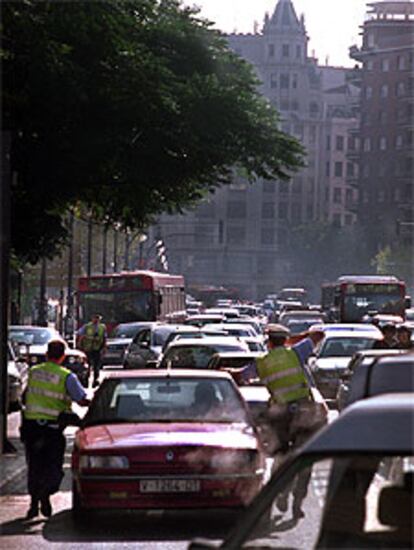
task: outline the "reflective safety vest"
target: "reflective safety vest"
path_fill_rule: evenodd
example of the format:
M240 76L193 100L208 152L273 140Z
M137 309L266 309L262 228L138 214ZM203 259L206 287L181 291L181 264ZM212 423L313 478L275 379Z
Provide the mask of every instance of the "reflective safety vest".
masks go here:
M66 380L71 371L52 362L47 362L30 369L26 396L24 416L26 419L45 420L56 421L60 413L71 410L71 400L66 391Z
M85 330L81 345L82 349L86 352L95 351L100 351L103 347L105 336L105 332L106 328L104 324L99 324L97 325L91 322L85 326Z
M268 388L273 403L284 404L311 397L311 393L307 381L305 374L295 351L291 349L282 347L278 347L269 351L269 353L262 357L257 359L257 369L260 380Z

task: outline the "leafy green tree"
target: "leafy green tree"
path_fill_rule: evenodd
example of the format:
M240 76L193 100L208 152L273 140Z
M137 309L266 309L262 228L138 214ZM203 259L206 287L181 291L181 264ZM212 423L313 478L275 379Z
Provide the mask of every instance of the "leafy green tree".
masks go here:
M256 79L250 66L229 50L226 40L193 10L182 6L179 0L113 0L109 2L71 2L26 0L22 2L3 1L2 35L3 87L4 102L3 127L12 137L11 162L14 175L12 193L12 246L16 254L25 261L35 262L40 256L53 256L68 236L64 221L69 208L85 207L98 220L132 229L145 226L162 212L178 212L194 203L215 187L230 182L233 169L241 169L249 178L284 179L302 163L303 150L296 141L279 130L277 114L258 93Z

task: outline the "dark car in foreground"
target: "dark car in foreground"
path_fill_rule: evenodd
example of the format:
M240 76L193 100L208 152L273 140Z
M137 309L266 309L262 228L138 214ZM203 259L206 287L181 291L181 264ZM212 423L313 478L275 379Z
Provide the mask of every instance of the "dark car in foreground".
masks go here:
M148 328L156 324L155 322L132 322L130 323L122 323L116 326L109 335L103 355L102 360L102 366L117 365L123 365L127 348L138 333L145 328Z
M264 471L264 457L257 433L242 397L230 376L226 373L183 370L147 370L139 374L124 371L113 373L102 382L76 436L72 458L73 488L73 512L76 519L86 518L91 510L136 509L214 509L239 510L247 505L261 489Z
M414 521L412 492L414 477L414 401L411 394L388 394L367 399L354 404L300 449L294 452L273 475L269 482L252 502L223 543L196 540L190 545L191 550L218 548L232 550L260 548L300 549L307 550L312 549L413 548ZM294 516L286 509L281 510L281 497L303 485L308 483L302 507L303 516Z

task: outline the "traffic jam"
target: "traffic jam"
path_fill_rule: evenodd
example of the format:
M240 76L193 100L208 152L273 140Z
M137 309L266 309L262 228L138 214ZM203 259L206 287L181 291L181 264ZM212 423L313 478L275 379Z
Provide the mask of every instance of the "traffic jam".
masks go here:
M49 341L62 340L65 348L64 367L77 376L92 401L82 413L68 415L67 427L76 426L71 452L72 518L75 527L84 529L112 512L145 513L160 511L175 513L179 522L181 512L231 514L231 524L222 540L195 538L189 548L410 548L412 543L414 458L413 453L414 391L414 312L403 281L391 276L344 276L321 288L321 304L310 303L304 288L285 288L256 304L215 296L206 303L185 293L184 278L146 271L81 278L77 292L78 330L67 343L55 329L19 325L9 328L9 411L25 408L21 397L31 369L45 360ZM91 318L107 330L98 373L89 362L89 351L84 344Z

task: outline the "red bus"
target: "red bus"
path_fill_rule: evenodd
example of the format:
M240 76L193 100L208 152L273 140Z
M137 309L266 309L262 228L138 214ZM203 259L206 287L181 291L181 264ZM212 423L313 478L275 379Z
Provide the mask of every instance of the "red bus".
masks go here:
M109 329L120 323L139 321L165 321L172 317L179 312L185 312L185 286L184 277L149 271L134 271L103 275L94 275L90 277L80 277L78 281L77 299L78 327L89 321L94 312L103 315L103 320Z
M322 285L322 302L323 310L328 314L330 318L343 323L349 323L362 322L365 315L380 314L388 314L397 315L405 318L405 306L406 284L393 276L342 276L334 283Z

